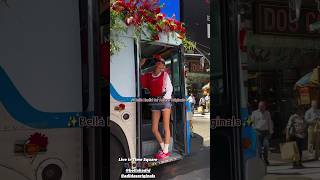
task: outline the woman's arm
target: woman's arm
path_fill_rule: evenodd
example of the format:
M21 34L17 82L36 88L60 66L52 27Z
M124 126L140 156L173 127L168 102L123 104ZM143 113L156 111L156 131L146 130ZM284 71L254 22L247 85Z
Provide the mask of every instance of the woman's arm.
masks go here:
M141 87L144 89L149 89L149 82L148 75L146 73L142 73L141 71L140 79ZM146 58L142 58L141 60L140 58L140 70L142 66L143 66L147 60Z
M140 79L141 87L145 89L149 89L149 77L147 73L146 74L142 74L140 75Z
M140 61L140 68L144 65L147 60L146 58L142 58Z
M164 99L171 99L173 90L173 88L169 75L165 72L164 71L165 75L164 82L165 88L165 92Z

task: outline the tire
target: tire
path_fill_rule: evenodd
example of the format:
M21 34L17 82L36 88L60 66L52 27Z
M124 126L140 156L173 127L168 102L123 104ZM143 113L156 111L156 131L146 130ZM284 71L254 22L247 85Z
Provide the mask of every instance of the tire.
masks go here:
M127 158L125 155L124 149L123 149L122 145L115 136L111 135L110 138L110 180L119 180L122 172L123 172L124 168L124 162L119 162L118 159L121 158Z

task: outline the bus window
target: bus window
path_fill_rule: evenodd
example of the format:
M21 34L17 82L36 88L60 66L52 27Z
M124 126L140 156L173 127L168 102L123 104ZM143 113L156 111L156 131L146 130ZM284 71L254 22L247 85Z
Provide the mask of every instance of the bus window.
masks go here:
M178 56L176 53L173 57L173 69L175 70L173 74L173 79L174 79L173 83L174 89L174 94L175 98L176 96L181 97L180 93L181 91L181 82L180 75L181 77L180 69L180 65L178 60Z

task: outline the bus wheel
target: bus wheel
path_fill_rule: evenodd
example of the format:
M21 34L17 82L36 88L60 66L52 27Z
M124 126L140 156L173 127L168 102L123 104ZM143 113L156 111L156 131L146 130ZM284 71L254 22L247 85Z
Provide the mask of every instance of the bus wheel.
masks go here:
M124 150L120 142L112 135L110 137L110 180L119 180L120 178L121 173L123 172L124 166L124 162L119 162L118 159L121 158L126 158Z

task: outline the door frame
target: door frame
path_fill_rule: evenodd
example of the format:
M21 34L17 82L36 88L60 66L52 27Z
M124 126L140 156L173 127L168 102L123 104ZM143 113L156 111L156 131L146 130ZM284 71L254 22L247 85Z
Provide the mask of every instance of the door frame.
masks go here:
M180 84L179 82L180 88L180 90L179 97L175 97L173 98L178 98L185 99L186 95L185 88L185 75L184 56L184 50L183 45L182 45L174 47L177 52L177 58L179 66L179 78ZM187 135L186 109L186 102L178 102L183 104L182 105L181 107L183 112L181 117L183 121L183 142L180 142L180 145L183 146L182 153L184 155L188 154ZM174 122L174 126L176 126L176 113L177 112L173 111ZM172 66L171 67L172 70L170 71L173 72L174 70L173 66L174 62L173 63L174 60L172 57L171 62ZM175 78L172 78L172 84L174 84ZM174 104L172 109L176 109L176 104ZM174 137L174 141L176 140ZM174 133L176 133L175 130Z
M142 94L140 86L140 78L139 78L141 74L140 69L140 61L141 51L140 44L145 42L147 43L151 43L152 45L156 45L175 48L175 51L177 51L177 55L179 66L180 80L180 84L181 90L179 94L181 97L178 98L185 98L185 84L184 59L183 52L184 50L182 45L177 46L166 44L141 40L142 41L136 41L135 43L135 47L136 77L136 85L137 83L136 90L136 94L139 99L141 95ZM136 146L137 153L136 153L138 158L142 158L142 116L141 107L142 107L140 102L136 102L137 124L136 130L137 134L137 148ZM184 144L183 154L187 154L187 139L186 134L187 136L186 125L186 111L183 111L182 118L183 118L184 126L183 124L184 130L183 129L184 136L184 140L183 144ZM173 64L173 58L171 58L171 65L170 69L173 78L173 71L174 73ZM185 109L186 107L185 102L180 102L184 104L182 104L182 108ZM174 122L175 124L175 114L173 114ZM173 85L174 81L174 78L171 79Z
M218 96L214 93L219 93L219 89L214 92L214 88L211 88L211 104L210 108L211 114L211 120L218 117L228 119L234 116L240 119L240 82L239 75L240 71L239 66L239 46L238 7L239 0L214 0L211 3L211 17L213 18L211 32L212 36L211 47L211 53L214 57L214 61L212 61L210 69L212 69L215 74L211 73L211 81L214 82L218 79L222 81L222 89L221 96ZM244 180L244 169L242 145L241 146L242 138L242 126L239 127L216 127L215 129L211 129L211 143L214 147L211 153L212 159L211 166L214 170L210 172L213 179L236 180Z

